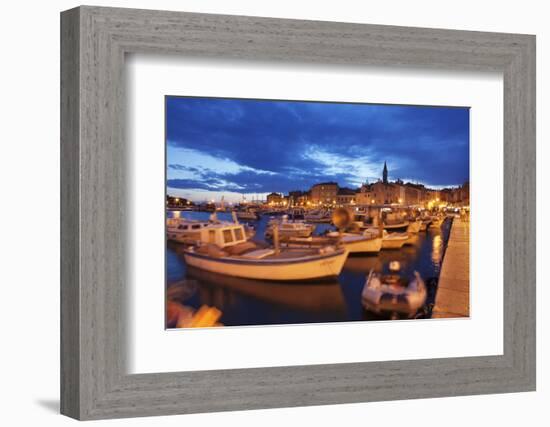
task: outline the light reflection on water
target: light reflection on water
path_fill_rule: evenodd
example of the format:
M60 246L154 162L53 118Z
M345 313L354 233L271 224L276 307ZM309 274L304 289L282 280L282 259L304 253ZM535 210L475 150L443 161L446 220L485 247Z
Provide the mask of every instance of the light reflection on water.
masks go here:
M432 229L419 233L414 245L404 247L399 250L383 250L376 256L350 256L337 280L317 283L279 283L268 281L240 279L208 272L194 268L187 268L183 257L182 246L171 242L167 244L166 258L167 290L176 295L182 285L185 289L184 296L175 298L181 303L196 308L205 305L214 306L222 311L221 323L227 326L248 325L306 323L371 320L377 320L376 316L365 311L361 304L361 293L367 273L371 270L387 272L389 261L396 260L401 263L403 274L411 277L416 269L424 279L438 277L441 262L450 227L450 221L445 221L441 229ZM248 222L256 228L255 240L262 241L269 217L264 216L258 221ZM207 212L189 212L169 212L168 217L179 215L192 219L206 220L211 214ZM328 224L318 224L314 234L319 234L333 227ZM231 213L217 213L218 219L232 221Z

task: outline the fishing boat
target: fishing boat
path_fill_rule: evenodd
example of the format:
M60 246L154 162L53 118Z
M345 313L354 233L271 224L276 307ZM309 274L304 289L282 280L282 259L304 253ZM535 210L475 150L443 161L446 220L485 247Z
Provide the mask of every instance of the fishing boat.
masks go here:
M315 211L311 211L305 214L304 218L306 222L319 223L330 223L331 221L331 213L328 211L319 210Z
M290 209L289 209L286 214L289 219L295 221L300 220L304 220L305 218L305 211L303 208L295 207Z
M358 232L363 231L370 228L375 227L372 222L372 218L366 213L362 212L357 212L353 214L353 219L350 224L349 228Z
M250 210L245 210L241 211L236 211L236 215L239 220L247 220L254 221L259 219L259 216L256 211Z
M410 222L406 220L401 216L395 213L387 213L383 221L383 225L384 229L393 232L403 232L407 231Z
M406 244L409 239L408 233L389 233L384 229L382 237L382 249L399 249Z
M211 223L207 221L197 221L179 217L181 218L167 218L166 223L166 235L168 240L186 244L192 244L200 239L200 230L210 225Z
M274 229L277 228L281 238L298 237L307 237L311 236L316 227L314 224L308 224L301 220L289 220L287 215L283 215L283 218L272 218L268 223L265 233L265 237L269 239L273 238Z
M175 218L167 218L166 223L166 232L167 240L188 245L194 245L201 241L201 230L219 224L229 224L238 223L238 219L233 211L233 223L228 221L222 221L218 220L217 214L213 212L208 221L203 221L191 220L183 217ZM255 228L249 225L244 225L243 227L246 239L251 239L255 234Z
M408 232L406 233L417 233L421 230L422 222L419 220L415 220L413 221L409 221L409 224L406 231Z
M418 311L425 303L427 295L426 285L418 272L414 271L414 278L410 280L399 274L400 266L398 261L394 261L390 262L390 273L386 275L374 273L374 269L370 271L366 279L362 294L362 303L365 309L380 315L388 315L392 318L397 318L404 316L409 318L414 317Z
M347 249L350 254L374 254L380 252L382 245L382 238L376 236L347 233L331 232L324 236L296 237L292 237L285 239L281 239L284 245L288 247L317 247L327 245L341 245Z
M272 247L246 240L243 226L239 224L218 224L201 229L201 240L199 245L184 249L184 257L187 265L215 273L236 277L251 279L282 281L302 281L317 280L336 277L340 273L348 255L348 251L345 247L325 246L318 248L279 248L278 228L274 233L275 246Z

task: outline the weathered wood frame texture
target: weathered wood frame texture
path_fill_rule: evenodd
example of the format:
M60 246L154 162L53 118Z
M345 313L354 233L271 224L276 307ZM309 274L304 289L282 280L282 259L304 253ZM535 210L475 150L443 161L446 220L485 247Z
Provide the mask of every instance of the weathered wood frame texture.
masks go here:
M92 419L174 414L479 394L535 390L535 36L525 35L337 23L83 6L61 13L61 413L79 419ZM204 57L271 60L321 64L410 66L455 70L487 70L504 72L504 355L500 356L457 358L170 373L127 375L125 369L125 291L126 263L125 192L126 184L125 99L124 66L125 54L138 52Z

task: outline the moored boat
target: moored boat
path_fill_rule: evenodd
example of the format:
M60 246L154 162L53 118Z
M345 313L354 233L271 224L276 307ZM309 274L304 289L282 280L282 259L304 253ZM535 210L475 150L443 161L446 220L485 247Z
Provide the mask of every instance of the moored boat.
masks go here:
M323 236L312 236L304 238L294 237L282 240L284 245L291 247L311 247L327 245L340 245L348 249L350 254L374 254L380 252L382 245L382 238L375 236L370 236L358 234L344 233L340 234L337 232L331 232Z
M345 247L325 246L318 248L279 248L277 231L275 236L276 243L275 247L266 247L245 239L243 226L239 224L220 224L201 230L201 244L184 250L185 261L188 265L208 271L231 276L252 279L283 281L303 281L316 280L336 277L340 273L347 257L348 251Z
M389 233L384 229L382 237L382 249L400 249L409 239L409 235L406 233Z
M387 315L393 318L398 318L399 316L414 317L420 308L425 304L427 293L425 284L419 273L415 271L413 279L409 280L399 274L400 265L397 261L390 262L390 274L384 275L375 273L371 270L366 280L362 293L362 303L365 309L381 315Z
M312 211L305 213L304 218L306 222L321 223L330 223L331 221L331 213L328 211L319 210L317 211Z
M274 228L277 228L281 238L298 237L307 237L311 236L316 227L315 225L306 223L300 220L290 221L285 214L281 219L271 219L268 223L265 233L265 237L269 239L273 237Z
M200 230L210 225L211 223L207 221L196 221L183 218L167 218L166 223L166 236L168 240L186 244L192 244L200 239Z
M253 210L238 210L240 211L235 211L236 215L236 216L239 220L243 220L254 221L259 219L259 216L257 212Z
M420 231L422 223L420 220L417 220L413 221L409 221L409 224L406 231L408 232L406 233L417 233Z
M383 220L383 225L384 229L393 232L403 232L407 231L409 225L409 221L405 220L402 216L394 213L388 213Z
M222 221L218 220L216 213L213 213L208 221L203 221L191 220L183 217L166 219L166 236L167 240L188 245L193 245L199 243L202 238L202 230L215 225L227 225L238 224L238 220L233 211L233 223L228 221ZM255 236L255 228L247 224L243 226L244 235L247 240Z

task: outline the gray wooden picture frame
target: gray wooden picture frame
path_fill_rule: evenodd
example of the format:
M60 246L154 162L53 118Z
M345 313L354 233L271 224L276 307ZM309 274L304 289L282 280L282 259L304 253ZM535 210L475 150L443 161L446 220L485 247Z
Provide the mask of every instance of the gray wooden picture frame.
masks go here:
M477 32L173 12L91 7L84 6L61 13L61 412L78 420L220 411L526 391L535 390L535 36L527 35ZM125 319L126 244L125 209L126 169L124 60L127 53L175 54L194 57L236 58L348 65L380 65L396 67L423 67L453 70L486 70L502 72L504 80L504 355L495 356L396 361L129 375L125 369L126 330Z

